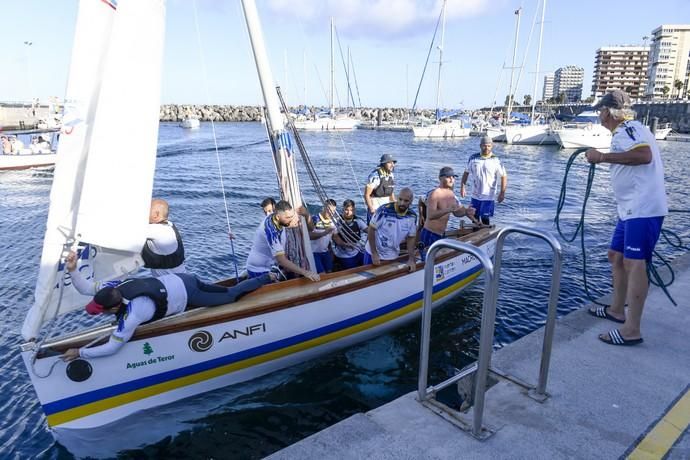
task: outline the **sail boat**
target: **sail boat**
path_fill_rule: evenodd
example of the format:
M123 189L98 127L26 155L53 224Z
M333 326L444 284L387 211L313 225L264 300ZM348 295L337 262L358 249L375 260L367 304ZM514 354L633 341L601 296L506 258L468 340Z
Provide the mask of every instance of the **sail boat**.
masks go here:
M506 143L510 144L529 145L540 145L557 144L556 138L552 135L550 125L543 123L543 119L537 124L536 113L536 98L539 78L540 62L545 18L546 0L542 0L542 6L539 41L534 82L531 112L531 121L529 125L507 125L505 128Z
M314 114L312 119L308 120L297 120L293 123L297 129L311 131L346 131L355 129L361 122L359 119L336 113L335 104L335 60L334 43L335 27L333 18L330 19L330 45L331 50L330 69L329 111L329 114Z
M437 83L436 106L436 120L434 124L418 126L413 127L413 134L415 138L444 138L467 137L470 135L471 128L465 126L462 120L447 118L453 114L443 114L440 107L442 69L443 59L443 52L445 36L446 14L447 0L444 0L442 5L441 14L442 29L440 43L438 47L439 53L439 62Z
M102 1L81 0L67 94L73 105L68 115L76 122L69 142L61 142L62 161L57 165L34 303L23 324L21 355L47 420L55 435L100 427L141 411L225 386L240 383L378 335L419 317L422 309L423 263L411 274L402 260L384 265L359 267L322 276L319 282L296 279L265 286L232 304L191 310L141 326L116 355L64 363L58 357L65 349L94 345L106 340L115 327L107 323L52 337L51 319L82 308L89 299L77 294L65 275L61 252L76 244L83 248L77 269L98 279L124 277L140 266L138 252L143 247L155 164L165 6L164 0L119 0L116 4ZM281 196L296 205L301 202L291 138L281 117L254 0L242 0L242 4L266 106L268 135L281 184ZM470 255L449 251L441 254L435 266L434 305L438 305L458 293L481 274L480 264ZM461 229L450 235L494 253L495 229ZM112 135L124 110L137 118L126 138ZM131 153L118 142L130 142L134 136L140 148ZM222 281L220 285L231 285L235 279ZM146 71L130 72L131 67ZM127 180L128 187L117 186Z

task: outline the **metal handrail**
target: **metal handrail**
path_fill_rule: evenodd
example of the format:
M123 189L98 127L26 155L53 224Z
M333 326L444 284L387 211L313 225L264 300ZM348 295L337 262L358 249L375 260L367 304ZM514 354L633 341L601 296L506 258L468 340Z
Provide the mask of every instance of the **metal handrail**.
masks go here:
M432 392L427 392L431 315L433 291L434 264L438 251L443 248L448 248L469 253L479 260L485 270L485 288L480 343L480 358L478 362L474 403L473 432L474 436L481 437L481 432L485 390L491 353L493 345L493 325L495 318L495 304L496 282L494 266L489 256L481 249L473 245L449 239L441 239L430 246L426 257L424 281L424 296L422 314L422 332L418 386L419 401L426 401ZM435 392L453 383L458 378L454 377L440 384L435 386ZM488 353L488 358L481 358ZM490 328L491 334L487 333Z
M509 225L499 231L496 239L495 262L482 250L473 245L449 239L441 239L430 246L426 259L424 281L424 293L422 315L422 332L420 356L420 366L418 384L418 397L421 402L426 402L438 391L476 371L474 391L472 434L479 439L487 438L482 431L482 425L486 388L491 361L495 328L496 306L503 248L506 237L512 233L520 233L540 238L547 242L552 248L554 255L548 310L543 343L539 377L535 392L529 396L539 401L547 399L546 388L555 324L560 286L562 258L562 249L557 239L552 234L518 225ZM433 299L434 264L438 251L443 248L448 248L469 253L478 259L485 271L485 283L480 334L479 356L476 365L428 389L428 362L429 358L431 314Z
M557 308L560 286L562 259L562 249L560 243L552 234L519 225L510 225L501 229L498 234L495 251L494 268L496 278L495 289L498 289L498 279L500 275L504 242L507 236L512 233L519 233L539 238L545 241L551 246L554 256L552 268L552 275L546 323L545 327L539 376L538 383L535 392L538 399L546 399L546 388L557 312Z

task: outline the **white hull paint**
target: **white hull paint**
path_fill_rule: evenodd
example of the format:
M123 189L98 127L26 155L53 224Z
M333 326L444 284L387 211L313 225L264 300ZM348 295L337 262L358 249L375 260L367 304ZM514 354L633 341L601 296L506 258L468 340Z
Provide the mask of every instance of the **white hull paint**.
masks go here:
M490 127L486 129L486 135L490 137L494 142L505 142L506 138L505 133L505 127Z
M193 118L187 118L180 122L179 126L185 129L197 129L200 127L200 123L199 119Z
M347 131L354 130L361 122L360 120L352 118L319 118L315 120L302 120L294 122L296 129L307 131Z
M383 333L418 317L421 311L424 270L383 281L366 287L270 312L186 330L130 341L117 354L88 361L92 372L85 381L75 382L67 377L67 363L58 362L49 377L39 378L32 372L30 347L24 345L22 355L50 426L59 432L96 428L138 412L226 386L240 383L362 341ZM482 274L478 262L468 254L460 254L435 265L435 306L450 298ZM358 277L368 279L372 274L359 272L324 282L319 291L329 289ZM60 357L52 356L38 359L34 366L39 374L45 374ZM493 255L496 240L490 239L481 246ZM203 314L205 310L194 310L183 315ZM239 302L252 302L251 297Z
M509 144L524 145L553 145L558 144L548 125L530 125L522 126L515 125L505 127L505 142Z
M469 137L471 129L463 127L459 124L449 123L441 123L433 125L416 127L413 128L414 138L458 138Z
M656 132L654 133L656 141L657 140L665 140L669 133L671 132L672 128L657 128Z
M591 127L577 128L565 128L552 131L561 148L571 149L584 148L609 149L611 142L611 132L607 129L600 125L592 125Z
M46 154L7 155L0 153L0 170L15 170L28 169L38 167L43 167L55 165L57 156L57 153L48 153Z

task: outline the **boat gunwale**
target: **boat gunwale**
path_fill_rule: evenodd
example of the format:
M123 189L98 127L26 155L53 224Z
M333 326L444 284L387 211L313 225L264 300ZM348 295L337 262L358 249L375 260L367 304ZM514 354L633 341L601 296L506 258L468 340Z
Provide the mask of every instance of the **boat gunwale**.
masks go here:
M377 269L382 272L372 277L354 281L342 286L334 286L321 291L317 289L299 297L299 288L313 286L314 282L301 278L264 286L244 297L239 302L212 307L203 307L189 310L137 328L130 341L145 339L189 330L299 306L317 300L333 297L374 285L408 274L408 269L399 267L399 263L404 263L407 256L403 255L392 263L379 266L367 265L328 274L322 274L320 282L335 280L362 272L370 272ZM63 352L70 348L76 348L86 345L100 335L104 336L93 344L104 343L114 328L114 324L96 326L79 332L56 337L42 344L38 354L38 358L53 356L58 352ZM498 231L494 226L490 228L482 228L453 238L479 246L496 237ZM249 305L247 300L261 300L261 296L287 288L295 289L296 294L280 299ZM442 262L457 256L458 251L448 249L438 254L436 262ZM233 283L233 278L216 283L222 285L229 285ZM424 270L425 262L417 262L417 270ZM23 343L22 350L28 345Z

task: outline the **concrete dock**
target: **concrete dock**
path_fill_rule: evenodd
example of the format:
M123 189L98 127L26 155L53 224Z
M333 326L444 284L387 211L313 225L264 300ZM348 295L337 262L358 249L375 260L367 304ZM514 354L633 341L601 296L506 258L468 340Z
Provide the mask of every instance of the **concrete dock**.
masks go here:
M552 396L542 404L528 397L523 388L503 379L487 391L483 423L496 430L495 435L480 442L420 404L413 392L365 414L357 414L272 455L270 459L438 459L475 458L548 459L575 458L597 459L636 458L690 459L690 253L675 261L676 280L669 290L679 306L673 306L660 289L653 286L648 297L642 323L644 344L628 347L607 345L597 339L598 334L616 327L617 323L587 315L586 307L557 320L547 391ZM521 380L536 384L539 368L543 328L493 353L492 366Z

